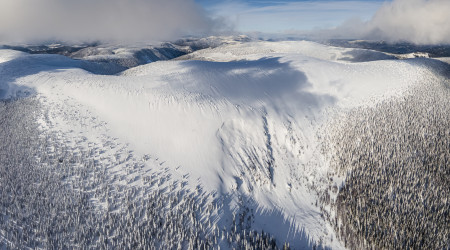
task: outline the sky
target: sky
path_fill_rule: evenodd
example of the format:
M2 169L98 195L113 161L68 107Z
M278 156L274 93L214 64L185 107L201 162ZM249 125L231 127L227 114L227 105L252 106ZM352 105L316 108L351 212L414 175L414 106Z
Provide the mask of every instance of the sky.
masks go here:
M370 19L382 5L385 0L314 0L212 0L197 0L196 2L203 6L212 16L216 16L224 17L237 31L246 32L280 32L294 30L309 30L331 28L336 27L347 20L358 18L366 21Z
M255 32L269 34L299 34L321 39L336 38L382 40L395 42L406 41L421 44L450 44L450 0L74 0L0 0L0 43L58 41L82 42L95 41L142 43L172 40L188 35L201 36Z
M359 39L382 40L390 42L409 42L417 44L450 44L450 0L195 0L214 17L220 17L233 29L240 32L262 32L276 34L298 34L305 37L320 39Z

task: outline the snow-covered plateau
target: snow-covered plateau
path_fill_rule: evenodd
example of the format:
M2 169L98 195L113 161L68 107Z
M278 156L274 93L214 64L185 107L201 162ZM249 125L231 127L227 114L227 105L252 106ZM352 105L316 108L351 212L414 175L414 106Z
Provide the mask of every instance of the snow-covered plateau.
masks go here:
M306 41L239 41L194 51L185 48L181 54L171 47L174 59L160 51L162 60L131 67L115 68L107 75L95 60L116 60L122 50L116 49L107 56L85 54L75 59L61 55L33 54L7 49L0 49L0 248L65 248L170 249L289 248L296 249L325 248L337 249L384 248L425 248L444 249L449 247L450 153L450 67L446 62L428 58L408 58L401 60L389 54L372 50L334 47Z

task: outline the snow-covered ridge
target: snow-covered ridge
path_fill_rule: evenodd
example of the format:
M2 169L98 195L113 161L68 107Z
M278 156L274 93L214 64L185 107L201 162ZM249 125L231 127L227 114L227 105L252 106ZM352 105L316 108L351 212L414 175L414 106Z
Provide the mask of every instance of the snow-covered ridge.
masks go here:
M61 109L53 119L57 128L66 132L92 138L93 130L86 130L93 122L80 116L85 109L96 122L101 121L100 131L128 146L138 156L150 155L163 164L174 180L186 181L188 187L194 191L199 185L209 194L213 194L224 203L221 216L216 222L220 228L230 226L234 214L253 209L251 220L245 220L245 229L262 230L275 236L279 243L290 242L292 246L304 246L310 244L298 235L306 234L313 241L338 249L344 247L336 238L334 230L324 218L316 202L318 198L317 190L321 189L329 170L327 160L320 151L321 140L318 130L331 115L362 106L373 106L392 97L401 96L409 89L431 79L441 79L447 76L439 74L449 69L431 59L395 60L383 53L359 49L344 49L304 41L300 42L267 42L237 43L194 52L183 58L189 60L161 61L132 68L117 75L95 75L83 69L87 62L54 55L31 55L9 50L0 50L0 98L7 99L33 94L46 98L48 109ZM66 112L66 103L70 103L79 112Z
M227 61L248 59L256 55L268 55L277 53L290 54L298 54L324 60L331 61L362 62L381 60L394 59L394 57L381 52L363 49L352 49L328 46L313 42L307 41L287 41L275 42L253 41L255 42L240 43L216 48L212 48L193 52L178 59L193 59L200 60Z
M100 44L94 43L90 44L68 45L58 43L54 43L46 45L19 45L0 45L0 49L8 49L20 51L32 54L53 54L62 55L79 60L83 60L82 68L96 74L115 74L134 67L141 65L163 60L170 60L193 52L201 49L218 47L224 45L234 44L251 40L249 37L241 35L239 36L214 36L203 38L187 38L181 39L171 42L156 43L152 45L142 44L116 45L118 44Z

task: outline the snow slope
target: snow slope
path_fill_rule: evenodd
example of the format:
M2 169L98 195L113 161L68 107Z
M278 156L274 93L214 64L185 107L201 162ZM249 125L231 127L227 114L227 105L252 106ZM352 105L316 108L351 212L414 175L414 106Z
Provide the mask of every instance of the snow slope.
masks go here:
M320 128L327 119L340 111L363 105L372 105L386 98L397 96L428 77L436 77L436 73L426 65L432 59L395 60L383 53L366 50L337 48L304 41L300 42L263 42L241 43L197 51L177 61L161 61L133 68L116 75L95 75L82 69L85 62L55 55L34 55L8 50L0 50L0 98L7 99L35 94L48 100L45 107L54 111L53 122L57 128L75 136L90 138L105 134L128 146L138 156L151 155L173 174L171 178L187 179L189 188L195 189L199 186L225 204L217 222L220 228L230 225L234 213L239 213L248 208L253 211L253 218L248 221L250 230L263 230L275 236L280 243L287 241L293 246L304 247L315 241L336 249L343 248L317 206L318 192L324 184L329 170L325 159L320 150ZM94 123L99 125L98 129L92 129ZM86 112L90 114L88 119L84 116Z

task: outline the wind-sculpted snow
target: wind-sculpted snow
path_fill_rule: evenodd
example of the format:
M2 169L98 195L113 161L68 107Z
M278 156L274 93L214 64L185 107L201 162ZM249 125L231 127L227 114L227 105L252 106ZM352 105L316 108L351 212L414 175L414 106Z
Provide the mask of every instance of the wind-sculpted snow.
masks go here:
M387 101L408 96L411 90L429 81L444 82L448 77L448 65L431 59L396 60L380 52L335 48L308 42L270 42L234 43L211 49L200 50L173 61L160 61L131 68L117 75L96 75L85 70L93 61L76 60L54 55L33 55L0 49L0 60L2 99L33 96L37 113L43 110L49 114L46 119L38 119L46 136L27 147L38 155L49 155L39 145L49 145L57 160L39 162L49 167L48 177L64 175L74 177L52 182L61 187L69 183L76 186L63 192L76 197L86 195L88 201L78 213L90 218L82 224L70 224L72 228L83 228L87 225L104 225L97 233L108 239L108 247L173 246L177 240L187 247L212 246L253 248L282 247L285 242L294 248L328 247L341 249L348 240L333 224L333 216L338 213L345 229L354 222L341 214L354 210L351 206L332 206L326 203L329 186L337 185L331 198L344 202L347 190L337 188L345 178L333 175L335 166L329 163L330 156L344 154L337 148L324 152L322 143L341 134L322 134L320 128L330 122L330 117L354 110L378 110ZM68 229L74 246L104 247L103 238L82 236ZM81 174L66 174L65 169L84 170L89 178L80 178ZM352 244L359 244L363 238L353 231ZM19 131L5 130L5 136L13 138ZM65 196L49 189L45 195ZM91 214L105 215L107 220L95 218ZM53 139L56 133L62 133L61 141ZM360 131L359 135L371 138L371 134ZM59 241L51 245L73 244ZM91 243L78 243L86 237ZM425 120L416 124L428 127ZM81 152L74 160L73 152ZM34 120L31 115L23 121ZM49 207L44 199L42 207ZM40 133L31 129L29 134ZM19 101L10 104L21 106ZM378 247L377 242L368 244ZM48 242L36 239L41 244Z

